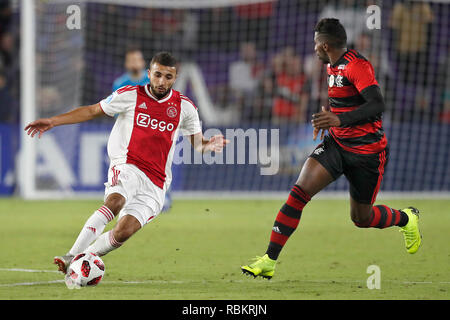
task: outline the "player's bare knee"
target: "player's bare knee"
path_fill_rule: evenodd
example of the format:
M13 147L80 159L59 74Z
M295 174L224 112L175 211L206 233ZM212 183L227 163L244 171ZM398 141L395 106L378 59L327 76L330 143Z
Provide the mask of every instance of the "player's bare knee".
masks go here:
M115 216L118 215L118 214L125 204L126 200L125 199L122 195L116 193L114 194L109 195L105 202L105 206L106 206L112 211Z
M366 211L367 210L360 210L353 208L352 208L350 213L351 217L351 219L355 225L356 226L362 228L367 228L370 222L370 210L368 215Z
M356 227L363 228L368 228L369 226L369 220L353 219L352 220L353 222Z

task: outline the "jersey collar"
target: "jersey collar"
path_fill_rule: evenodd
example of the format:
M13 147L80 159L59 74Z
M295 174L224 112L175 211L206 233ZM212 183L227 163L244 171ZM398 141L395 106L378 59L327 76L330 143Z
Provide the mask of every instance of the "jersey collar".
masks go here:
M345 60L346 62L345 57L350 50L348 49L332 66L331 64L329 65L333 68L339 65L339 64L343 64L343 63Z

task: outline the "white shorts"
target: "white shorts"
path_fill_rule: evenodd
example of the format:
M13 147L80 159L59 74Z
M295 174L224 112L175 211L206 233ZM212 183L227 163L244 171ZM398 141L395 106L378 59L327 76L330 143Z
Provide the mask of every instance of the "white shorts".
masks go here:
M134 217L140 222L142 227L158 215L163 207L165 195L165 191L158 187L139 169L135 165L129 164L121 164L110 167L108 171L108 182L105 183L105 191L104 202L111 193L120 193L127 200L119 215L119 219L125 215L130 215Z

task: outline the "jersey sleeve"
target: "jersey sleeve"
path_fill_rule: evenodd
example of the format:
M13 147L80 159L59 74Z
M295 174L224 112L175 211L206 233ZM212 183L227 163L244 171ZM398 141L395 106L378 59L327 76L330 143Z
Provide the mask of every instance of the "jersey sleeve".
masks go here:
M197 109L190 101L182 100L181 107L182 117L180 125L180 128L182 135L193 135L201 132L202 131L199 117Z
M360 92L366 88L373 85L378 85L377 79L376 81L375 76L374 70L370 62L365 60L356 60L350 64L347 68L347 78L356 88Z
M121 90L121 89L114 91L111 95L104 99L100 101L100 105L103 111L108 115L112 117L116 114L122 113L127 111L135 105L135 98L134 91L130 90L126 91Z

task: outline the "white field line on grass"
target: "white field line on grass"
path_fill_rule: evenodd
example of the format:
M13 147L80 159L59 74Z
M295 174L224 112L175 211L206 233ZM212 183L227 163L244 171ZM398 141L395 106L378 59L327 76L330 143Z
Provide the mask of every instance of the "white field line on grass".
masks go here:
M19 272L39 273L60 273L59 271L53 270L47 270L31 269L13 268L0 268L0 271L4 271Z
M188 281L182 280L146 280L142 281L103 281L102 284L128 284L132 285L153 284L185 284L200 283L205 284L209 282L216 282L241 283L249 280L203 280L199 281L195 280ZM427 285L430 284L443 285L441 284L449 285L450 281L438 281L434 282L430 281L412 281L390 280L382 280L382 282L402 284ZM52 280L50 281L24 282L16 283L0 284L1 287L28 286L60 283L64 283L64 280ZM327 283L331 284L336 283L355 283L366 284L365 280L331 280L297 280L298 282L313 283ZM14 272L51 273L61 273L58 271L50 270L46 270L18 268L0 268L0 271ZM270 280L273 282L278 282L275 280Z
M7 284L0 284L0 287L8 287L25 286L42 285L46 284L63 283L64 283L64 280L51 280L53 281L48 281L30 282L13 283Z

